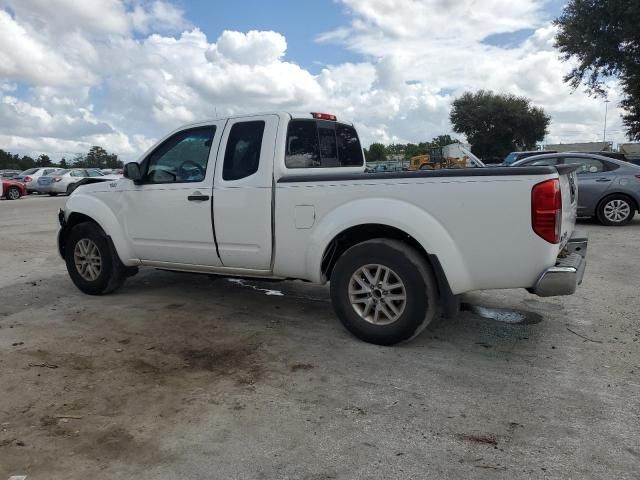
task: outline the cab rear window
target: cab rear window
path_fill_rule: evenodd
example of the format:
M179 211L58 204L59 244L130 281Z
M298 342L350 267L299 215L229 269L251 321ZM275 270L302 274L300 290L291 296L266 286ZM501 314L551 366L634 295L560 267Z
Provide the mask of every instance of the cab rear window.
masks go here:
M360 143L355 129L351 126L331 121L319 120L296 119L291 121L288 126L285 161L286 168L326 168L364 166L364 159Z

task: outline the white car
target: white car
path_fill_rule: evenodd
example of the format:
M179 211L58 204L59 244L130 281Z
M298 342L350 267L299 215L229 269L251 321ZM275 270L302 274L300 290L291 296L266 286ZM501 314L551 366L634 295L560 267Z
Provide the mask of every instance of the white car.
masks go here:
M38 180L41 176L50 174L62 171L64 169L53 167L45 167L43 168L32 168L24 171L17 176L16 175L13 179L24 183L27 188L27 192L31 193L38 190L38 185L37 187Z
M240 116L188 125L168 134L134 163L127 163L123 180L80 186L60 210L59 250L74 284L86 294L103 294L115 290L141 266L195 273L276 279L298 279L321 284L329 281L333 308L347 329L359 338L377 344L393 344L416 336L442 309L450 315L456 312L460 294L474 290L523 288L542 296L573 294L584 273L587 239L574 234L577 203L574 167L476 168L429 170L414 172L366 173L363 152L354 126L323 113L296 115L281 113Z
M35 190L41 193L47 193L52 196L55 196L62 193L69 195L75 190L77 183L85 179L90 178L102 181L105 181L120 178L115 175L106 175L96 169L75 169L70 169L57 171L50 174L39 177L36 185Z

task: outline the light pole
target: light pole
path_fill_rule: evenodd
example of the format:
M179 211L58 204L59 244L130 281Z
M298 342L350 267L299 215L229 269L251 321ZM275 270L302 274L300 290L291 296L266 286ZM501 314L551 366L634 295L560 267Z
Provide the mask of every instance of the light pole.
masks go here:
M611 102L607 99L604 101L605 105L605 115L604 119L603 138L603 143L606 143L606 135L607 121L608 107L608 103L610 103Z

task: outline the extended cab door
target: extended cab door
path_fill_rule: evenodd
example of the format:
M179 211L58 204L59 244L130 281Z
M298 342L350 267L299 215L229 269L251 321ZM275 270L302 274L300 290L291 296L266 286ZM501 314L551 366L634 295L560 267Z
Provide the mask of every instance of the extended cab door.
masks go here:
M224 267L241 268L256 270L270 270L272 250L272 186L274 155L279 116L275 115L261 115L229 119L226 125L216 166L214 193L214 227L221 260Z
M224 127L224 121L218 121L184 129L172 134L147 155L141 163L142 184L137 185L130 181L117 182L122 191L121 216L125 231L137 257L145 263L159 262L163 263L214 266L219 266L221 262L216 251L212 219L212 194L215 160L219 143Z

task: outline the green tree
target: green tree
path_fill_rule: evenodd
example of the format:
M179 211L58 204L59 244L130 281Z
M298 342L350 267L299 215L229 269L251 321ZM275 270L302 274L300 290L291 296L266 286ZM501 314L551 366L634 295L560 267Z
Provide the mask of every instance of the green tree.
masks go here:
M54 165L49 156L45 154L41 154L35 162L35 165L39 167L46 167Z
M550 119L541 108L532 106L529 100L523 97L496 94L490 91L481 90L475 93L467 92L453 102L450 118L454 131L465 135L472 146L472 152L482 158L502 158L512 151L516 150L533 149L538 141L542 141L546 134Z
M97 168L101 169L112 168L122 168L123 162L118 159L117 155L107 152L103 147L97 146L92 146L86 155L77 154L71 162L71 165L76 168Z
M368 157L365 159L369 162L377 162L386 160L386 148L383 144L379 143L374 143L369 146L368 152Z
M578 64L564 78L574 89L584 84L590 94L606 97L606 82L613 77L619 78L624 96L621 105L624 110L623 121L630 139L640 141L640 2L636 0L569 0L561 16L554 22L557 26L556 45L565 61L576 60Z
M457 139L453 138L449 135L448 134L444 135L440 135L432 139L431 144L432 147L441 147L455 143L459 143L461 142Z
M59 163L60 168L62 168L67 169L68 167L67 161L65 157L62 157Z
M404 155L406 147L406 145L402 144L391 144L386 147L385 148L387 154L391 155L395 154Z

